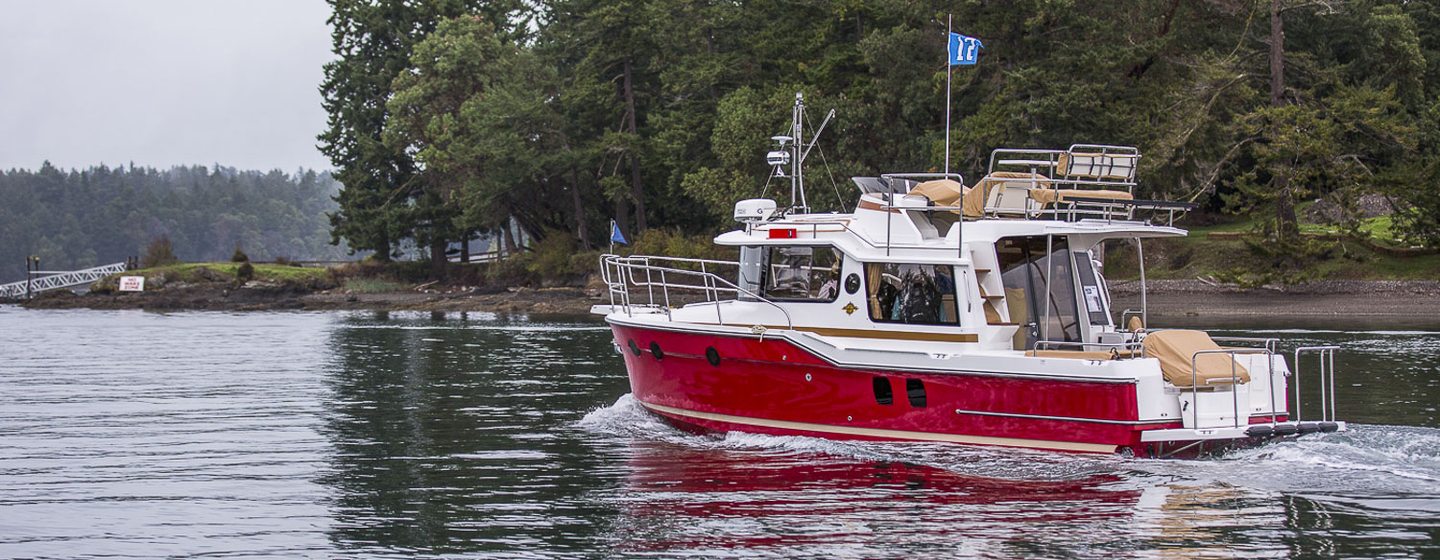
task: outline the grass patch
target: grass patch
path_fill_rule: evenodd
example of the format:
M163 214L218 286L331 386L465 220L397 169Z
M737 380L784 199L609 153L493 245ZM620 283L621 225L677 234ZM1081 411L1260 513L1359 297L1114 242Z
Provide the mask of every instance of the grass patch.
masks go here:
M353 293L385 293L405 291L410 287L406 284L382 278L370 277L351 277L345 279L342 284L343 289Z
M299 289L325 289L336 286L335 277L328 268L305 268L274 264L258 264L238 262L212 262L208 263L178 263L139 269L110 276L97 282L91 289L99 293L108 293L117 290L119 276L144 276L147 280L147 290L151 285L160 286L176 283L201 284L210 283L240 283L239 270L242 265L254 267L250 280Z

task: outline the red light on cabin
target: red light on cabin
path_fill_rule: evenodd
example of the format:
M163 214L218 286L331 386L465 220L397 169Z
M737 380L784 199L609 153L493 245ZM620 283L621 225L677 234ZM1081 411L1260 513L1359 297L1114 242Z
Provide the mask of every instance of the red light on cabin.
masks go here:
M786 228L782 229L769 229L769 239L793 239L797 238L797 230L792 228Z

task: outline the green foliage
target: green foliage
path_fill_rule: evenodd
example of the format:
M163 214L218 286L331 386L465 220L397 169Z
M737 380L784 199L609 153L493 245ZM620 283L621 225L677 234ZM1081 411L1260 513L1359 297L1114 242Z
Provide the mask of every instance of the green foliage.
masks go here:
M248 247L260 261L283 255L313 260L343 259L346 249L329 245L326 212L334 208L332 197L339 187L328 174L302 171L296 173L245 171L224 167L178 167L167 170L139 167L113 168L102 166L63 171L45 163L39 170L0 170L0 228L0 282L23 278L23 257L33 254L41 256L47 269L68 270L124 261L131 257L144 255L147 245L163 235L171 241L171 253L190 259L213 261L229 260L238 246Z
M255 267L247 260L240 263L236 270L236 277L239 282L243 283L253 280L255 275Z
M233 262L239 263L240 262L249 262L249 258L238 245L235 250L230 259L232 263Z
M142 267L148 268L169 265L179 261L173 250L173 245L168 235L162 235L149 243L141 260Z
M1294 245L1301 229L1290 217L1294 204L1314 196L1347 201L1367 193L1385 193L1397 202L1394 235L1404 243L1440 246L1440 194L1432 186L1440 182L1440 91L1440 11L1432 3L1385 0L1333 2L1282 1L1284 84L1275 100L1270 94L1270 1L1164 2L1120 0L1100 9L1082 2L1042 0L954 3L833 0L791 3L554 0L537 5L546 16L532 21L522 4L475 2L395 3L334 0L337 61L328 66L324 91L333 127L321 138L344 183L333 234L385 254L403 240L451 239L503 228L512 220L544 245L551 237L579 240L577 250L604 245L604 224L614 217L640 249L667 243L645 241L648 230L679 231L660 236L703 239L726 227L734 200L764 195L788 204L788 180L767 181L769 136L784 133L795 92L805 91L813 127L830 107L838 112L808 161L810 207L846 211L856 198L848 176L886 172L940 170L944 161L944 14L986 43L979 66L954 69L951 167L975 182L996 147L1062 148L1074 143L1134 144L1142 148L1140 197L1198 201L1209 211L1276 221L1265 233ZM531 256L496 268L494 274L520 276L564 269L559 259Z

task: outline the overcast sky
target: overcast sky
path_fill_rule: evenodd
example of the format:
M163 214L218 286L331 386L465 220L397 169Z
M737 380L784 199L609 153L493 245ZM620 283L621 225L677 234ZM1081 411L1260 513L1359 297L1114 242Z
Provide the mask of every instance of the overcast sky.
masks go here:
M315 149L315 137L327 124L318 90L323 64L331 59L327 4L322 0L0 0L0 169L38 168L45 159L63 168L134 163L158 167L219 164L247 169L329 169L329 162Z

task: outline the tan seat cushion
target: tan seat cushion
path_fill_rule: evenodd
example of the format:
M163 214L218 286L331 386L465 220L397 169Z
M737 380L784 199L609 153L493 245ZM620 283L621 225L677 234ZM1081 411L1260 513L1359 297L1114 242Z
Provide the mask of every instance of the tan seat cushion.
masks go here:
M1058 202L1064 202L1072 198L1089 198L1119 200L1133 200L1133 195L1124 191L1067 189L1049 190L1032 189L1028 192L1031 199L1046 205Z
M1058 173L1066 176L1099 179L1110 179L1129 180L1134 177L1138 156L1134 154L1072 153L1063 153L1058 158L1057 167Z
M1244 366L1224 354L1203 354L1195 356L1195 352L1221 349L1206 332L1191 330L1166 330L1149 333L1142 341L1146 355L1159 359L1164 378L1176 387L1189 388L1193 384L1200 387L1211 387L1222 384L1229 384L1232 380L1232 363L1234 374L1242 384L1250 381L1249 373ZM1195 358L1195 371L1192 377L1191 358Z

